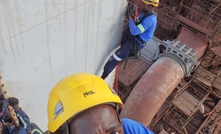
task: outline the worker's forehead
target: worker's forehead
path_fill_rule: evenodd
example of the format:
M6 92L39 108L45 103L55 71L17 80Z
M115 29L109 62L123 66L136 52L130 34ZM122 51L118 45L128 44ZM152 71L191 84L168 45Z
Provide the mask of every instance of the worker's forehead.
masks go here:
M115 129L121 129L121 124L118 118L118 116L115 110L112 106L108 105L100 105L96 106L86 110L80 114L70 122L69 126L71 131L74 133L81 134L93 133L100 132L104 133L108 131L112 131Z
M98 105L87 109L83 111L74 118L73 120L78 120L82 118L86 118L91 119L98 117L107 116L108 114L108 118L115 117L117 116L117 113L115 109L112 105L106 104L100 104L102 105Z

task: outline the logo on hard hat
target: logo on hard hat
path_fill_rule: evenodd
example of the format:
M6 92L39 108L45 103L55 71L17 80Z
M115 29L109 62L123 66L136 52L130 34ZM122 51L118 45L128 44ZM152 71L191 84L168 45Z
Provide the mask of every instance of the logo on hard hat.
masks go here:
M90 95L95 94L95 92L91 90L92 91L90 91L83 93L84 97L86 97Z

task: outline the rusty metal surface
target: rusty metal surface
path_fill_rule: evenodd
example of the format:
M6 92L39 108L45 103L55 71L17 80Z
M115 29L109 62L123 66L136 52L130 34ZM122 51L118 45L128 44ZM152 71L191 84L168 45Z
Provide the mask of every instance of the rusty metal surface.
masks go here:
M157 28L157 32L156 30L157 37L160 36L160 39L173 39L177 37L177 34L181 27L182 26L189 28L194 29L194 31L202 33L205 35L210 35L212 38L218 34L217 39L219 39L221 20L220 22L221 12L221 6L213 1L213 2L205 0L184 0L180 1L172 0L161 0L160 3L160 7L156 9L158 9L158 22L159 26Z
M213 85L213 86L219 90L219 92L218 90L219 95L221 95L221 76L219 77L217 77L214 82ZM221 97L221 96L220 96L220 97Z
M172 101L173 105L175 105L177 107L187 115L188 115L188 116L192 114L192 112L195 112L195 109L198 107L196 107L199 102L200 101L196 99L196 98L186 91L185 91L177 97Z
M210 49L215 53L215 54L220 56L221 58L221 46L217 46L219 47L214 47Z
M183 43L190 47L191 48L195 51L196 51L196 55L197 59L201 58L205 52L208 45L207 41L204 38L197 34L185 28L183 28L181 32L177 38L177 40L178 40Z
M137 80L140 76L142 74L147 70L150 65L151 64L149 64L143 60L139 58L137 59L129 59L127 62L126 67L125 65L125 61L121 63L119 70L121 73L119 75L119 81L125 85L123 86L129 86Z
M208 87L212 86L212 92L204 103L206 113L210 113L217 103L221 98L221 76L219 75L220 63L220 50L212 49L207 50L212 52L204 54L209 44L211 48L221 46L221 28L220 30L221 23L220 19L221 15L221 7L220 0L184 0L180 1L174 0L162 0L158 8L158 25L155 34L155 36L162 40L170 40L177 39L188 46L192 48L197 52L196 57L202 61L200 65L206 70L219 77L214 80L214 79L205 80L204 77L197 77L193 79L189 76L190 81L196 80L198 82L193 85L192 81L189 87L185 89L198 98L204 97L207 92ZM164 93L159 93L158 89L164 87L169 91L174 89L168 89L165 84L167 83L171 84L167 81L163 83L157 73L149 74L147 75L148 70L142 78L142 82L138 81L139 87L137 84L132 92L133 97L130 96L126 103L125 108L122 112L123 117L130 117L136 118L146 125L146 122L150 121L150 117L153 117L156 111L159 104L165 100L157 101L157 98L163 97ZM220 122L211 122L208 115L208 119L203 126L205 128L199 127L204 120L204 117L200 116L193 116L192 120L185 126L185 129L181 130L182 125L185 121L185 116L181 114L178 108L174 106L174 109L170 109L167 116L160 118L165 122L158 123L153 127L158 128L153 132L159 133L158 129L166 128L165 130L169 133L175 132L184 134L189 133L191 134L196 132L207 133L221 133L220 129ZM167 70L165 65L158 70L163 69ZM199 75L205 75L205 72ZM161 75L165 75L164 71ZM162 87L157 87L161 84ZM129 105L133 108L128 108ZM180 27L185 27L184 29Z
M210 72L201 67L198 67L195 72L194 74L194 78L208 86L211 86L216 76Z
M200 32L206 35L211 35L212 32L209 30L201 26L196 23L195 23L192 21L182 16L183 15L176 14L175 17L176 19L187 25Z
M170 58L166 57L161 57L153 64L141 78L135 86L128 98L125 104L125 106L121 113L121 117L124 117L131 118L137 121L142 123L147 126L151 121L154 116L166 99L177 85L180 81L183 75L183 71L179 64L174 60Z
M199 133L200 131L203 132L201 131L206 132L207 130L207 133L212 134L220 134L221 132L221 119L220 121L221 115L221 99L216 105L216 107L215 105L212 111L211 109L211 111L207 113L207 118L205 120L198 129L196 133Z
M220 42L221 40L221 33L217 35L213 38L218 42Z

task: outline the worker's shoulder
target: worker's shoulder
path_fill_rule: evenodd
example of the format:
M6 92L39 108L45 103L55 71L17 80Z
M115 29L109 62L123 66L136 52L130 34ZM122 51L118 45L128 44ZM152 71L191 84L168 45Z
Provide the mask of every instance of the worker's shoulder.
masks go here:
M142 124L138 122L128 118L123 118L122 120L123 126L127 126L131 125L140 126L140 125L143 126Z
M142 124L133 120L127 118L123 118L122 120L122 124L124 131L125 134L142 134L140 133L145 134L153 134L153 132L151 131L146 127Z
M153 13L148 14L150 15L146 15L146 18L145 16L142 22L144 23L148 23L151 22L156 23L157 21L157 16Z
M145 18L146 20L146 18L150 19L154 19L158 17L157 16L155 12L150 12L152 13L147 14Z

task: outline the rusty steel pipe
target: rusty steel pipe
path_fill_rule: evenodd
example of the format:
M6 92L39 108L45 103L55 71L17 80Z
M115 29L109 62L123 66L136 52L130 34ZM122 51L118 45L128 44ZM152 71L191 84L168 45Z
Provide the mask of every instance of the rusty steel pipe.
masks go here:
M136 85L129 96L122 111L120 115L123 118L130 118L135 120L147 126L148 126L151 121L159 109L166 99L179 83L183 76L183 71L181 67L178 63L178 62L168 57L160 57L147 71L142 77Z

